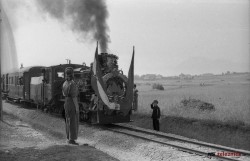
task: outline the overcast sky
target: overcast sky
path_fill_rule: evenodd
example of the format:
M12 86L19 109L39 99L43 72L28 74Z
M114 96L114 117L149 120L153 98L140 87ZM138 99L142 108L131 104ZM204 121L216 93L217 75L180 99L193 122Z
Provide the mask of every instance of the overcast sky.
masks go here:
M109 16L107 20L110 36L109 51L119 56L119 66L127 73L131 58L133 44L135 47L135 73L140 75L148 73L162 74L166 76L177 75L181 73L190 74L213 73L220 73L228 71L244 72L249 71L250 65L250 52L249 21L250 17L249 8L249 0L106 0ZM84 62L88 65L93 61L95 48L96 44L86 39L79 40L79 36L71 31L67 26L39 11L34 1L22 0L2 0L5 11L10 21L16 44L18 59L18 64L22 63L26 66L37 65L43 65L47 66L52 65L66 63L66 59L71 59L72 63L80 63Z

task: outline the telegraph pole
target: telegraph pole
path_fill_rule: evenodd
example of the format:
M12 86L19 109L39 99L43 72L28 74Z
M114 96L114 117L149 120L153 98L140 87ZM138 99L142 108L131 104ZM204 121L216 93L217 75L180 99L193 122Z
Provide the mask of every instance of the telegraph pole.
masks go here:
M2 36L2 13L1 6L2 8L1 3L0 1L0 120L3 121L3 114L2 99L2 81L1 66L2 59L1 57L2 53L1 52L1 42L2 38L1 40Z

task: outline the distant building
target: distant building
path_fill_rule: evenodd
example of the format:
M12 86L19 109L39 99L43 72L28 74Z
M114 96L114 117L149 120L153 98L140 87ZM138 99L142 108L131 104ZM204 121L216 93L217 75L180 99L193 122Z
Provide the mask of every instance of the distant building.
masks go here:
M143 75L140 77L144 80L152 80L156 79L156 75L154 74L145 74L147 75Z
M156 75L155 79L162 79L164 77L161 75Z
M140 80L142 78L138 75L134 75L134 79L136 80Z
M195 77L189 74L185 74L181 73L179 76L180 79L193 79Z
M214 76L214 74L210 73L205 73L203 74L199 75L201 76Z

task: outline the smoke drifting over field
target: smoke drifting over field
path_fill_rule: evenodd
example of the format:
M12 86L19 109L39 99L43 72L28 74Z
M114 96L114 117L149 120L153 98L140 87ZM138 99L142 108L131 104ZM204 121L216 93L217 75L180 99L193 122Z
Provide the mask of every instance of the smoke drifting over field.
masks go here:
M61 22L68 24L73 32L75 32L82 37L86 37L93 36L90 38L94 41L99 41L100 46L102 51L105 52L108 47L109 37L108 33L109 28L106 22L107 16L108 18L108 13L106 4L104 0L48 0L37 0L39 6L44 12L49 14L51 17L55 18Z

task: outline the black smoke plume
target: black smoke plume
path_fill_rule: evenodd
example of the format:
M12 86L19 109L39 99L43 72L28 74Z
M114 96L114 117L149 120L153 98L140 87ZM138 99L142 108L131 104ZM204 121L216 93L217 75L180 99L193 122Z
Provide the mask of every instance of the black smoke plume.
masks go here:
M90 35L92 36L92 40L99 41L102 52L106 51L108 47L108 42L110 41L108 33L107 33L109 29L106 21L108 16L107 6L104 0L37 0L38 3L42 10L44 11L54 18L55 18L64 23L68 23L72 31L77 33L84 37Z

